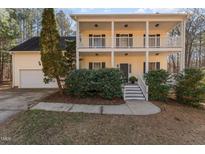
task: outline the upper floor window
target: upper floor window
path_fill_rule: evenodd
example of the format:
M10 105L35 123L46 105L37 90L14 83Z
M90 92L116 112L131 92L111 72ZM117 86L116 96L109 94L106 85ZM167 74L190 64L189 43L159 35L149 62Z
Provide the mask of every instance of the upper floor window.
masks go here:
M133 47L133 34L116 34L116 47L126 48L129 47Z
M104 34L100 35L97 35L89 34L89 47L92 48L104 48L105 46L105 35Z
M154 35L149 35L149 47L160 47L160 34L156 34ZM146 38L145 37L145 33L144 36L144 48L145 46L145 42Z

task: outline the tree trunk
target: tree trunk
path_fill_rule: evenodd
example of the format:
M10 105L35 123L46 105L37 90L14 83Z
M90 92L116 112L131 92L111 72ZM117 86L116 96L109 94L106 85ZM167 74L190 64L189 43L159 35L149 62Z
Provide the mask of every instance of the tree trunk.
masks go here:
M63 89L61 84L60 77L58 75L56 78L59 90L60 94L63 95Z
M201 67L201 62L202 48L202 33L200 32L199 45L199 50L198 55L199 59L197 60L199 60L198 63L198 67Z

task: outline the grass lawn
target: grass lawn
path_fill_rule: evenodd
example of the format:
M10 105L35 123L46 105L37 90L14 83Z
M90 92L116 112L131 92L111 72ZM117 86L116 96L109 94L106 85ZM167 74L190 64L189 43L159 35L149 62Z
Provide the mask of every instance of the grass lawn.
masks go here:
M205 110L185 106L174 103L164 103L156 102L154 103L162 108L162 112L158 114L146 116L124 116L102 115L91 114L75 113L45 112L47 111L28 111L19 113L18 115L3 125L0 126L0 138L1 136L0 144L205 144ZM3 139L7 137L7 140Z

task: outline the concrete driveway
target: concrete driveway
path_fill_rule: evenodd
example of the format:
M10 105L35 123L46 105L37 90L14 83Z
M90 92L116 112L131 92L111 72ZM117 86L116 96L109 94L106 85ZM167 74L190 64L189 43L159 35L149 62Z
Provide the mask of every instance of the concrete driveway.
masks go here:
M5 89L1 89L0 92L0 123L2 123L9 119L12 116L21 111L26 110L29 108L27 107L35 103L35 101L55 91L56 90L50 89Z

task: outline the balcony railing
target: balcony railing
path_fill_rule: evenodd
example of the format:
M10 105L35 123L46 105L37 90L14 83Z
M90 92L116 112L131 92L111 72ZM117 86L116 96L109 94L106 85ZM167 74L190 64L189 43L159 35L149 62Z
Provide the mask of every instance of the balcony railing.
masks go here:
M145 48L145 37L139 36L135 36L133 37L114 37L112 40L112 37L80 37L79 40L79 48L111 48L112 46L112 41L114 41L114 48ZM179 36L156 36L154 37L150 36L149 39L149 48L177 48L181 47L181 37Z

